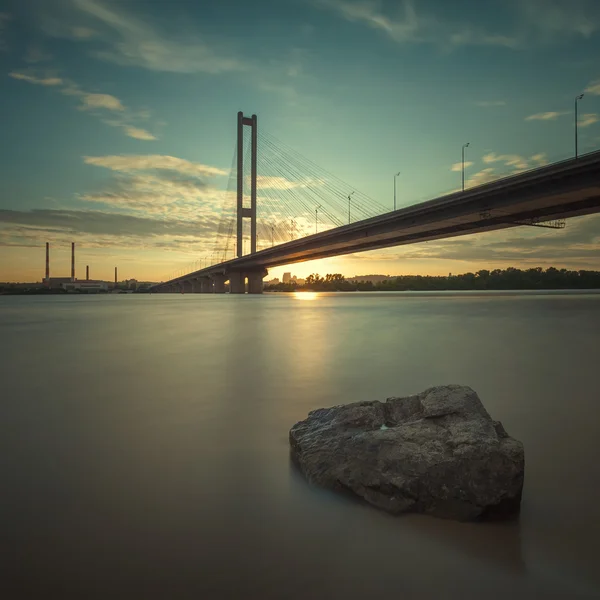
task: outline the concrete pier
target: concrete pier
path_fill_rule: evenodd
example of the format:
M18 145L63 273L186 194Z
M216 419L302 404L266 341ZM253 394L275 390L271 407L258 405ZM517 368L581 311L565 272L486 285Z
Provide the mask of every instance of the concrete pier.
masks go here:
M201 278L199 279L201 291L201 293L205 294L206 293L212 293L213 291L213 283L211 279L207 277L205 278Z
M226 275L216 274L212 276L213 282L213 289L214 293L225 293L225 287Z
M254 272L248 273L248 294L263 294L263 279L264 275L262 271L258 272Z
M229 272L230 292L232 294L245 294L245 278L244 273L240 272Z

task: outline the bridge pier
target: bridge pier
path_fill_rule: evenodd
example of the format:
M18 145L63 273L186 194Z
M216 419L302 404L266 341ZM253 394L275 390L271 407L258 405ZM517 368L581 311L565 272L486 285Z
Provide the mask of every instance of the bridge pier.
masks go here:
M263 294L263 277L268 273L265 271L257 271L248 273L248 294Z
M226 276L221 274L212 275L213 283L213 289L214 293L225 293L225 286Z
M193 286L191 281L184 281L182 282L181 283L181 289L183 293L193 293Z
M229 292L232 294L245 294L245 278L244 273L240 272L230 272L228 278L229 276Z
M204 277L199 279L200 285L200 291L204 294L213 292L213 283L211 279L207 277Z

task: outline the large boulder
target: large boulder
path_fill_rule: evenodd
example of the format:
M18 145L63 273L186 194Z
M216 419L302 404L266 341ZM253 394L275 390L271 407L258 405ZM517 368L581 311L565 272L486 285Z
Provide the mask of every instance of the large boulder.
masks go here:
M524 451L522 443L510 437L499 421L493 421L475 392L467 386L451 385L431 388L417 395L401 398L390 398L385 402L367 401L311 411L306 419L294 425L290 431L292 456L310 482L327 488L350 491L372 504L391 513L415 512L461 520L499 518L518 512L524 479Z

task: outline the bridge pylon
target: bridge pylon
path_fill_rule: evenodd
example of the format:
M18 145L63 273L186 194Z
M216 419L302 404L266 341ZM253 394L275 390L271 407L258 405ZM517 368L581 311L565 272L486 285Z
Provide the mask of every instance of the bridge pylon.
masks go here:
M243 256L243 218L250 218L251 226L251 246L250 253L256 253L257 227L256 217L257 213L256 196L257 186L257 116L247 117L246 118L242 111L238 112L237 133L237 230L236 251L238 259ZM251 126L251 200L250 207L244 207L244 126Z

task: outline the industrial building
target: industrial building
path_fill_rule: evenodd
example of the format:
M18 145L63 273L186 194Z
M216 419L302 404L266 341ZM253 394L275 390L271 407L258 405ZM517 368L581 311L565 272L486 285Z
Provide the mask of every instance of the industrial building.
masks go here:
M108 291L108 283L104 281L89 279L89 266L86 266L86 280L78 280L75 276L75 243L71 244L71 277L50 277L50 244L46 242L46 262L45 277L43 280L44 285L50 289L62 289L68 291L84 291L90 293L104 291ZM115 287L117 284L117 269L115 266Z

